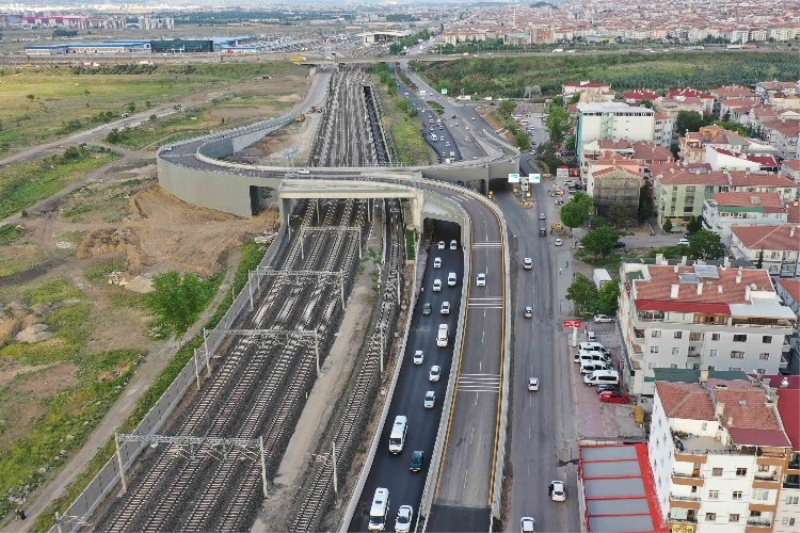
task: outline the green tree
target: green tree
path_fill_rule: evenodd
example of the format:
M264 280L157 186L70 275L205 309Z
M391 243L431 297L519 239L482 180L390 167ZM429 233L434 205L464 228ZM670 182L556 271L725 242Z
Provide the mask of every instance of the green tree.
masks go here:
M640 190L639 206L637 214L637 218L640 223L645 221L654 215L654 209L652 191L652 187L648 181L645 181L645 183Z
M608 212L608 217L612 225L616 228L621 228L625 226L629 218L629 214L628 210L622 202L615 202L610 208Z
M580 92L579 92L570 97L571 98L567 101L567 105L572 105L576 104L580 102L581 94Z
M676 130L679 135L684 135L687 130L691 132L699 131L700 127L706 126L702 115L700 113L692 111L679 111L679 112L676 118L675 125Z
M129 102L126 107L128 113L133 113L136 109L136 104L133 102Z
M650 109L654 109L654 105L652 101L648 99L644 99L640 102L639 106L647 108Z
M709 230L701 230L688 237L689 243L688 252L691 257L696 259L713 260L722 258L726 252L725 247L719 235Z
M595 256L607 257L613 249L615 244L618 240L618 235L614 229L608 226L602 226L588 232L581 240L581 244L591 253Z
M146 300L147 305L158 321L165 325L178 337L182 336L198 318L212 298L216 287L216 282L211 278L202 282L194 273L188 273L181 276L178 272L171 271L159 275L153 278L153 284L155 291L147 295Z
M517 131L514 135L515 142L520 150L525 151L529 150L531 146L530 143L530 139L528 135L525 131Z
M694 217L691 217L687 224L686 229L688 234L690 235L694 234L703 229L703 220L702 216L698 216Z
M576 193L571 200L562 207L560 214L562 223L566 226L573 229L581 226L589 220L590 213L593 203L592 198L582 193Z
M597 292L597 295L595 300L596 304L595 312L612 316L616 315L618 309L619 289L619 280L612 280L603 284Z
M568 111L561 107L553 107L545 120L545 125L551 142L556 146L561 145L570 127L570 116Z
M571 134L566 137L566 138L564 142L564 146L565 150L570 151L575 151L576 149L577 140L575 134Z
M673 223L672 225L671 219L667 218L663 224L663 231L667 233L671 233L673 228Z
M566 298L574 303L575 310L576 314L586 312L593 312L595 303L597 296L597 290L591 280L582 274L576 274L576 275L566 294Z

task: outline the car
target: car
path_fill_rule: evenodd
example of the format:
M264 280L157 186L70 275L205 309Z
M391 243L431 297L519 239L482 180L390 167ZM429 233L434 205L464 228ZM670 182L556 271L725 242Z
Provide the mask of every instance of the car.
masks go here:
M607 315L601 314L596 314L598 315L594 315L593 319L594 323L598 324L601 323L613 323L614 319L611 317Z
M432 391L427 391L425 397L424 402L424 406L426 409L430 409L434 408L436 399L435 391L430 390Z
M596 333L593 331L589 331L587 334L589 341L596 341Z
M540 228L539 231L539 236L541 237L545 237L547 234L547 232L546 228Z
M523 533L535 533L535 522L534 518L530 517L522 517L520 523L520 531Z
M555 246L562 246L563 244L563 240L561 238L557 238L555 241Z
M444 250L445 248L445 242L443 241L439 241L437 245L437 248L440 250Z
M625 242L621 241L617 241L614 245L614 249L615 248L621 249L626 247L626 246Z
M617 390L606 390L608 391L601 392L599 396L599 400L604 403L608 403L627 404L630 400L627 394Z
M298 174L303 175L309 175L311 174L310 170L303 168L296 170L297 175Z
M429 371L429 382L433 382L434 383L439 381L441 376L441 367L438 365L432 365Z
M443 315L449 315L450 313L450 309L451 309L449 301L445 301L441 303L440 314Z
M619 385L615 384L601 384L596 386L596 393L599 394L606 391L619 391Z
M476 117L472 116L474 117L471 117L471 120L474 120L472 121L476 120Z
M476 284L479 287L485 287L486 285L486 274L484 273L480 273L477 275Z
M440 292L442 288L442 283L441 279L437 278L435 278L433 283L432 290L435 292Z
M432 306L429 302L425 302L423 305L422 312L423 316L427 316L431 314L432 310Z
M523 263L524 269L529 270L533 269L532 268L532 259L528 257L526 257L525 259L524 257Z
M690 244L688 239L686 238L681 238L677 243L678 246L687 246Z
M539 216L539 220L545 220L546 218L546 217L545 213L540 213Z
M523 312L524 318L532 318L533 314L533 310L531 306L525 306Z
M445 146L448 147L452 146L451 145L449 141L446 141L446 142Z
M442 264L442 259L439 257L435 257L433 263L433 267L434 269L438 269L441 268Z
M456 240L451 240L450 243L450 250L457 250L458 245Z
M411 460L409 468L411 472L418 472L423 469L424 465L424 451L414 451L412 454Z
M527 387L529 391L538 391L539 389L539 379L536 377L529 377L528 379L528 383Z
M399 533L408 533L411 529L413 518L413 508L409 505L401 505L398 510L398 514L395 523L395 531Z
M424 359L424 354L423 350L416 350L413 356L413 363L416 365L420 365L423 363Z
M562 502L566 500L566 495L565 491L564 482L559 480L552 480L548 488L548 491L551 497L552 501Z

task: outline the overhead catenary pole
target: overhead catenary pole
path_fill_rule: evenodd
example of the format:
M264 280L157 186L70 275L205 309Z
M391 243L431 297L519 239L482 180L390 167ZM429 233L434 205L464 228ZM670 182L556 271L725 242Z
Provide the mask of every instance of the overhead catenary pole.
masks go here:
M334 440L332 443L332 450L333 472L333 477L334 493L338 499L338 481L337 468L336 445Z
M249 270L248 275L248 286L249 292L250 308L251 312L254 308L254 304L253 283L252 285L253 272Z
M265 452L264 447L263 436L260 436L259 439L260 459L261 467L262 487L264 498L268 498L268 488L266 471L265 460Z
M125 471L124 464L122 459L120 446L119 439L119 434L115 433L115 440L116 454L118 463L118 467L120 472L120 477L122 488L123 493L127 493L127 480L125 475Z

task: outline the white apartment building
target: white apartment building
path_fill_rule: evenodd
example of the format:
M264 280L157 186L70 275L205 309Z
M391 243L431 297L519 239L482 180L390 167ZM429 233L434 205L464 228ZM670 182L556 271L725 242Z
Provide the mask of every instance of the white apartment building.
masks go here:
M706 372L701 372L700 383L660 382L656 384L648 449L660 507L670 531L691 531L695 533L772 533L776 521L781 490L791 446L776 408L776 394L767 386L740 380L724 380L708 379Z
M754 264L761 262L761 267L769 272L771 276L790 277L800 276L800 228L793 224L784 224L772 226L741 226L735 225L731 227L731 254L737 259L742 259L750 261Z
M718 192L705 199L703 209L703 225L705 229L716 232L727 246L731 241L731 227L735 225L740 226L774 226L784 224L788 221L789 210L780 194L776 192Z
M583 146L596 140L602 139L653 142L655 137L655 112L651 109L644 107L638 107L616 102L602 102L584 103L577 103L578 117L578 123L576 135L577 153L578 160L582 162Z
M800 416L800 376L770 376L770 383L777 395L777 407L785 432L791 443L791 452L787 458L786 469L776 511L774 533L796 533L800 527Z
M650 406L647 397L654 394L654 368L669 368L730 370L761 374L776 374L779 370L785 337L792 334L798 320L792 310L781 304L768 273L763 270L719 267L698 262L691 266L684 264L669 265L659 256L655 264L623 263L620 271L622 283L619 302L618 323L622 336L624 374L629 390L636 395L645 395L639 402L646 407Z

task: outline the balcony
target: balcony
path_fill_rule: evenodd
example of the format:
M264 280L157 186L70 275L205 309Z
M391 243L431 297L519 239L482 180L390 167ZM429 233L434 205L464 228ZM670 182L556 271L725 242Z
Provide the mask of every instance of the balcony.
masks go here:
M667 518L668 522L684 524L697 524L697 518L695 517L676 518L671 516Z
M769 519L761 518L749 518L747 521L747 526L756 527L771 528L773 522Z
M701 503L701 498L698 496L678 496L671 493L669 499L671 508L680 509L687 509L697 511L699 510Z
M680 501L690 501L695 502L693 501L700 502L702 497L698 496L679 496L672 494L670 494L670 499ZM678 474L673 474L676 475Z

